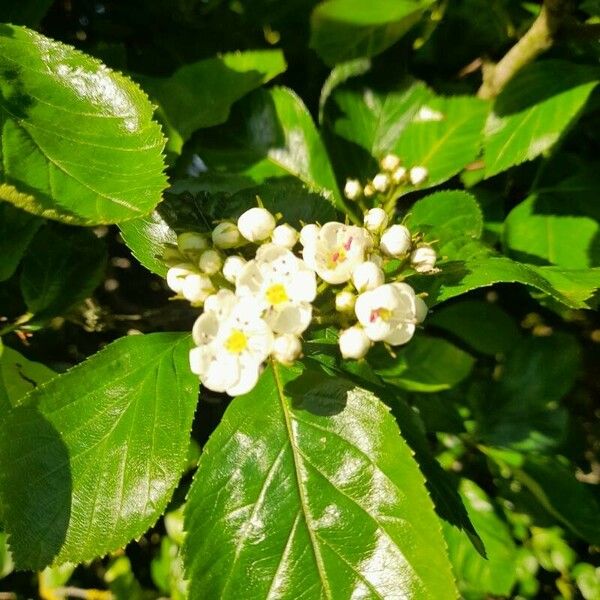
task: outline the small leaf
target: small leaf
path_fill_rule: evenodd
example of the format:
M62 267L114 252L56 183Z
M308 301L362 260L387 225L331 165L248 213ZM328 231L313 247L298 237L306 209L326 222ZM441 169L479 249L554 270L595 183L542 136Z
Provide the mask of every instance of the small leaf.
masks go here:
M152 120L152 107L144 93L129 79L108 69L98 61L70 47L22 27L0 25L0 131L3 152L0 167L0 198L34 214L75 224L113 223L146 214L159 202L166 183L162 153L164 142L159 125Z
M426 493L424 480L386 407L374 395L338 378L326 378L322 372L272 366L264 372L256 388L249 394L234 399L203 452L187 504L185 554L191 597L252 598L307 596L311 598L398 597L443 600L457 597L431 501Z
M460 486L461 496L467 508L469 516L485 545L487 553L487 560L480 556L461 533L451 526L444 524L443 530L454 571L458 579L459 588L466 598L495 596L508 597L517 579L517 550L507 523L499 517L495 508L483 490L470 480L462 479Z
M0 281L4 281L13 275L27 247L41 224L42 220L13 206L7 202L0 201Z
M190 372L188 362L189 336L165 333L122 338L71 370L30 393L22 406L0 416L0 426L13 434L0 436L0 511L15 562L20 569L38 570L51 563L83 562L120 548L153 525L164 509L185 467L191 425L197 400L197 378Z
M286 70L286 64L281 50L258 50L253 51L230 53L182 66L171 76L163 79L146 77L139 78L144 89L158 102L161 109L160 115L166 120L169 128L174 128L181 141L177 151L181 151L181 145L187 141L195 130L216 125L226 122L232 104L254 89L260 86Z
M369 57L379 54L399 40L421 17L424 11L432 4L434 0L374 0L367 2L360 0L327 0L316 7L311 18L311 35L310 44L327 64L331 65L358 57Z
M106 245L89 230L66 226L59 226L48 224L36 234L23 261L21 276L21 289L28 309L33 316L29 323L39 323L61 314L90 295L100 282L105 270L106 262Z
M511 79L497 98L486 125L485 140L485 176L490 177L524 161L531 160L550 149L561 137L580 112L598 81L598 71L572 62L553 60L537 61L526 66Z

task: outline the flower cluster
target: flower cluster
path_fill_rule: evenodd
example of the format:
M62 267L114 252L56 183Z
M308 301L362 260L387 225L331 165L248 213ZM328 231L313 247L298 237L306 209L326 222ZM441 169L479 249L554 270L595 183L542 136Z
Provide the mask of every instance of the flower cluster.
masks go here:
M178 237L177 246L168 247L164 257L168 265L167 283L177 296L204 310L193 326L194 347L190 354L191 369L208 389L233 395L245 394L255 386L263 364L270 357L284 364L292 364L302 353L301 338L311 323L333 325L339 330L339 348L344 359L363 358L374 343L382 342L393 347L407 343L427 313L426 304L402 278L408 272L435 273L436 252L401 224L389 224L389 215L382 207L374 207L365 212L363 227L336 222L306 224L299 231L287 224L277 224L277 218L262 206L245 211L236 222L221 222L208 234L185 232Z

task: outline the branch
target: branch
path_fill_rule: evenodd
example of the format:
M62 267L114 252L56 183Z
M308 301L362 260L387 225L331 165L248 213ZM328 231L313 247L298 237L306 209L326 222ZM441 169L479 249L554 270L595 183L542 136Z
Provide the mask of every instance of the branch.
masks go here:
M496 97L514 75L527 64L551 47L571 8L569 0L545 0L540 12L530 28L525 34L507 53L497 64L484 67L483 72L483 82L477 94L480 98L488 99Z

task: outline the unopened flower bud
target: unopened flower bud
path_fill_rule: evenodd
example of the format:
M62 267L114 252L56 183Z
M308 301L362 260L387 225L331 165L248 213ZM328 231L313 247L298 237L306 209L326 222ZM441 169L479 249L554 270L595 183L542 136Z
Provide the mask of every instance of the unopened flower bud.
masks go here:
M213 293L215 289L210 278L202 274L192 273L184 279L181 293L191 304L197 306L202 304L207 297Z
M374 196L376 192L376 190L372 182L370 182L365 185L363 192L365 197L368 198Z
M177 294L182 294L183 285L185 278L189 275L195 272L195 268L193 264L189 263L179 263L168 270L166 278L168 287Z
M415 317L418 324L422 323L425 319L427 315L428 311L427 305L424 301L420 296L415 296Z
M377 207L369 210L366 214L364 218L364 222L365 228L369 231L373 233L377 233L383 230L387 226L388 220L388 216L386 212L381 208Z
M220 254L216 251L212 249L204 251L201 255L199 260L199 264L200 270L209 275L212 275L218 272L221 268L223 264L223 261Z
M301 228L300 235L300 241L303 246L306 246L315 243L318 237L320 229L316 224L308 224Z
M235 283L238 275L246 263L246 260L242 257L238 255L233 255L226 258L223 267L223 275L226 280L231 283Z
M386 230L381 237L380 247L385 254L396 257L400 256L408 252L411 246L411 235L408 229L402 225L394 225Z
M296 336L292 334L283 334L276 336L273 342L272 355L277 361L283 364L289 365L293 363L296 359L300 357L302 350L300 339Z
M426 168L422 166L416 166L410 169L409 177L412 184L416 186L424 182L428 176L428 172Z
M404 166L399 166L392 174L392 179L393 183L397 185L405 182L407 178L407 170Z
M335 307L338 312L353 312L356 301L356 295L349 291L341 291L336 295L335 300Z
M224 222L218 224L214 229L212 233L212 240L215 246L222 249L228 249L241 246L244 242L238 228L235 224L228 222Z
M275 218L269 211L264 208L258 207L254 207L244 212L239 218L237 222L238 229L244 238L252 242L259 242L267 239L272 233L276 224Z
M437 257L436 252L430 246L424 245L414 249L411 255L411 262L414 269L420 273L427 273L433 271Z
M369 261L365 261L357 266L353 272L352 276L352 280L358 292L362 292L374 289L385 283L385 277L381 268L374 263Z
M166 265L173 266L180 264L183 258L181 253L178 248L170 245L165 246L162 257Z
M177 239L177 245L180 252L186 256L197 257L200 253L202 251L208 248L208 242L205 236L196 232L186 232L179 235Z
M379 173L372 179L372 184L375 190L381 193L385 193L389 188L390 180L389 176L385 173Z
M299 234L293 227L287 224L278 225L273 231L272 236L272 242L276 245L289 249L293 248L299 239Z
M358 326L353 326L341 332L339 338L339 345L342 356L346 359L359 359L364 357L367 353L371 345L371 342L362 328Z
M355 200L359 198L362 194L363 190L361 185L359 181L355 179L347 179L344 189L344 194L347 199L351 200Z
M400 163L400 159L397 155L393 154L387 154L380 162L380 167L385 171L392 172L399 167Z

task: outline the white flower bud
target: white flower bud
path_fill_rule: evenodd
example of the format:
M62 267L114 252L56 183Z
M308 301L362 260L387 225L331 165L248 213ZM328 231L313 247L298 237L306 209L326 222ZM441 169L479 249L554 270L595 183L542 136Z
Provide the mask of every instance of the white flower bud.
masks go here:
M300 357L302 350L300 339L296 336L292 334L282 334L275 337L272 349L272 356L280 363L289 365L293 363L296 359Z
M428 172L426 168L422 166L416 166L412 168L411 167L409 175L410 180L413 185L418 185L424 182L428 175Z
M399 166L392 174L392 180L394 184L398 184L403 183L406 181L407 175L407 170L404 166Z
M223 267L223 275L227 281L231 283L235 283L238 275L246 263L246 260L242 257L238 255L233 255L226 258Z
M204 251L201 255L199 260L199 264L200 270L209 275L212 275L218 272L221 268L223 264L223 261L220 254L216 251L212 249Z
M178 248L168 245L170 246L165 246L162 257L165 264L170 266L174 266L180 263L184 258Z
M402 225L393 225L383 233L380 243L380 247L383 252L388 255L397 257L402 255L409 251L411 246L411 235L408 229Z
M430 246L424 245L414 249L411 255L411 262L414 269L420 273L425 273L433 271L437 257L436 252Z
M238 228L235 224L228 222L224 222L217 225L212 232L212 240L215 246L222 249L230 249L242 245L244 242Z
M372 179L372 184L375 190L379 192L384 193L389 189L390 179L388 175L384 173L379 173Z
M383 263L384 261L382 255L378 253L372 253L368 255L367 260L374 263L375 264L380 267L383 267Z
M349 291L341 291L336 295L335 300L335 307L337 311L342 312L353 312L356 300L356 295Z
M385 277L381 268L374 263L369 261L365 261L357 266L354 270L352 276L352 280L358 292L362 292L373 289L382 285L385 281Z
M197 257L200 253L200 252L208 247L208 242L205 236L196 232L186 232L179 235L177 239L177 245L180 252L186 256Z
M255 207L244 212L239 218L237 222L238 229L244 238L252 242L259 242L268 238L274 230L276 223L274 216L265 208Z
M370 182L365 185L363 192L364 196L368 198L373 196L376 192L376 190L372 182Z
M203 303L205 299L215 291L215 289L210 278L202 274L193 273L184 278L181 294L193 305L199 305Z
M290 249L294 247L299 238L298 232L291 226L287 224L278 225L273 231L272 236L272 241L275 245Z
M380 162L380 167L385 171L392 172L399 167L400 163L400 159L397 155L393 154L387 154Z
M353 326L341 332L339 338L339 345L342 356L346 359L359 359L364 357L370 348L371 343L363 329L359 326Z
M415 316L417 324L419 324L423 322L427 316L428 310L427 304L424 301L420 296L415 296Z
M306 246L315 243L318 237L320 229L316 224L308 224L301 228L300 235L300 241L303 246Z
M369 231L373 233L377 233L384 229L387 225L388 221L388 216L386 212L381 208L377 207L369 210L366 214L364 218L364 222L365 228Z
M347 199L351 200L355 200L359 198L362 194L362 187L359 181L355 179L347 179L344 189L344 194Z
M168 270L166 278L168 287L177 294L181 294L183 289L183 284L186 277L196 271L194 265L190 263L180 263Z

